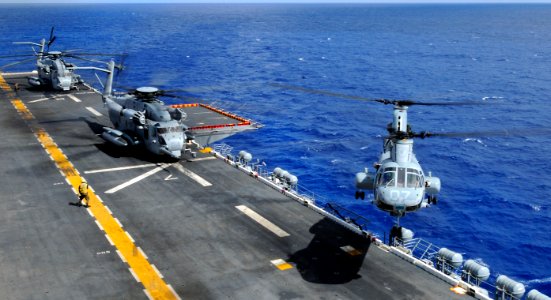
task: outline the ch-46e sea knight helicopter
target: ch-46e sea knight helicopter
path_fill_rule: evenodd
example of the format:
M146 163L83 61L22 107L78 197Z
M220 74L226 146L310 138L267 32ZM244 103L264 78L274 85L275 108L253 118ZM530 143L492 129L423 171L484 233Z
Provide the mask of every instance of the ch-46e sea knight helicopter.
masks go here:
M398 218L397 220L407 212L412 212L424 207L437 203L437 195L440 191L441 187L440 179L431 175L431 173L425 174L413 151L413 139L435 136L497 135L504 135L503 131L494 132L466 133L438 133L422 132L416 133L412 131L408 122L407 110L410 106L417 105L429 106L436 105L476 105L484 103L471 101L467 102L423 102L408 100L375 99L317 90L285 84L271 84L276 87L308 93L348 99L375 102L394 106L393 121L387 126L388 136L384 138L383 151L378 162L374 163L375 173L370 173L367 168L362 172L357 173L355 180L356 189L355 198L365 199L365 191L371 191L374 195L374 204L380 209Z
M60 91L68 91L76 88L79 83L83 83L81 77L73 71L83 68L77 66L72 63L66 61L65 58L72 58L82 60L88 60L80 56L100 56L104 55L113 56L117 54L103 54L77 53L71 50L63 52L59 51L50 51L50 45L57 39L54 35L54 28L52 27L49 40L42 39L39 43L33 42L14 42L14 44L25 45L31 45L33 53L27 54L21 54L0 56L0 58L27 57L32 56L31 58L7 64L0 67L2 69L27 62L36 61L36 76L28 76L28 82L31 86L45 88ZM38 52L33 46L40 47Z

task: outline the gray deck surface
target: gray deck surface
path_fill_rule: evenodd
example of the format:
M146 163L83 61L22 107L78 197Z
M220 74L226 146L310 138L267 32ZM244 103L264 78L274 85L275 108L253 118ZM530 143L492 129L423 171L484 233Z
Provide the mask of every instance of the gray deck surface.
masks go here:
M71 93L83 102L64 97L30 103L46 96L40 91L28 91L23 85L18 95L33 114L37 123L47 131L118 219L182 299L462 299L450 291L448 285L414 266L370 244L365 240L219 160L184 160L176 162L213 184L205 188L172 166L112 194L106 191L148 171L155 166L110 172L85 173L92 170L157 163L157 159L141 151L131 152L122 150L108 144L96 135L101 127L111 125L106 117L94 115L84 107L92 107L102 114L106 113L99 96L85 91ZM145 299L144 287L134 280L126 264L119 257L85 209L67 204L76 200L74 193L10 102L6 93L0 90L0 137L2 141L0 148L0 296L10 299ZM279 237L235 208L239 205L245 205L289 233L288 237ZM280 258L292 264L292 269L281 271L269 262ZM339 248L350 245L361 251L361 255L351 256ZM6 76L8 83L16 80Z

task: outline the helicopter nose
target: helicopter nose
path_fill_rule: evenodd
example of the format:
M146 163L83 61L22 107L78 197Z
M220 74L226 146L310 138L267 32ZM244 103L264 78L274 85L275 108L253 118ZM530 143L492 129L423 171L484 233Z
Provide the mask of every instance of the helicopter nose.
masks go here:
M407 189L385 188L379 188L377 192L377 201L381 202L386 205L395 206L406 206L404 207L414 206L418 205L422 200L422 192L414 189Z

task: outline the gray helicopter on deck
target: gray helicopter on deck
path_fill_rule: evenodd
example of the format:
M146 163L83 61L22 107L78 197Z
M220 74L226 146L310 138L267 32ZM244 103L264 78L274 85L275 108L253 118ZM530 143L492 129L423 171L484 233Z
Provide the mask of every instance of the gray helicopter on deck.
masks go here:
M105 127L101 137L107 141L119 147L127 147L142 144L148 151L158 155L166 155L174 159L180 159L184 153L189 152L192 156L196 154L186 147L192 139L186 135L187 126L183 122L186 117L185 112L179 108L174 108L166 105L159 98L163 96L168 97L176 97L167 91L158 89L154 87L141 87L126 93L113 93L113 80L116 67L114 61L109 61L107 69L90 68L108 73L102 97L104 103L108 110L109 117L114 127Z
M54 28L52 27L49 40L42 39L39 43L33 42L14 42L14 44L25 45L31 45L33 53L29 54L21 54L0 56L1 58L27 57L32 56L30 58L0 66L1 69L28 62L36 61L36 76L30 76L27 78L30 85L36 87L47 88L60 91L68 91L77 88L77 85L83 82L80 76L73 71L86 68L76 66L72 63L66 61L65 58L71 58L88 61L94 61L81 56L101 56L105 55L112 56L116 56L119 54L101 54L77 53L72 50L63 52L59 51L50 51L50 47L56 39L54 35ZM33 46L39 47L38 52Z

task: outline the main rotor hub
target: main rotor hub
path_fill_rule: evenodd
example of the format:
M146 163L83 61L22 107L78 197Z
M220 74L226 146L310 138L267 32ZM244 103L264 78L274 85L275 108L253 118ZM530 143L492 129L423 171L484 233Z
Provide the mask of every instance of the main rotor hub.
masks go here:
M137 92L145 94L156 93L160 90L159 89L155 87L140 87L136 89Z
M50 51L46 53L49 55L55 56L59 56L63 53L60 51Z

